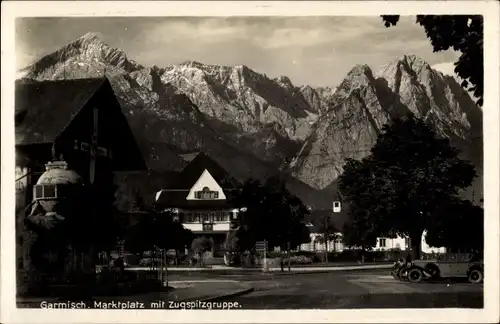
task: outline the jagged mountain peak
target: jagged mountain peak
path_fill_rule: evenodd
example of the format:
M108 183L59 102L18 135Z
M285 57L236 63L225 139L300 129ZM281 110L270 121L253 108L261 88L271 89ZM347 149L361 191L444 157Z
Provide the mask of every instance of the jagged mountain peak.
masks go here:
M116 73L125 72L129 73L138 70L143 69L143 67L132 60L128 59L124 51L104 43L100 34L95 32L88 32L74 41L70 42L59 49L46 55L33 64L21 70L25 77L32 77L40 79L48 78L40 74L49 73L52 79L57 78L64 74L64 78L69 77L93 77L104 74L108 72Z
M99 34L91 32L45 57L30 67L30 77L36 79L57 79L64 73L65 78L90 77L106 73L121 102L133 129L137 132L152 161L162 168L165 160L173 159L177 153L198 149L202 146L210 147L226 164L245 177L272 172L286 166L287 158L295 157L292 171L296 178L319 190L325 190L341 174L345 157L362 158L373 144L381 128L396 111L412 111L425 118L439 134L465 140L481 122L480 112L476 114L474 105L461 96L460 86L431 69L425 61L414 55L405 55L392 61L379 73L375 74L367 64L358 64L351 69L340 84L329 87L294 86L287 76L269 77L244 65L213 65L191 60L161 68L157 66L144 67L128 59L122 50L107 45ZM313 196L323 191L304 191ZM233 161L235 157L241 157L237 164Z
M294 86L291 81L289 77L282 75L274 79L277 82L281 85L282 85L288 88L294 88Z
M436 73L426 61L422 58L416 55L412 54L407 54L393 60L381 68L379 74L383 74L387 71L398 71L396 70L404 71L409 74L416 76L423 74Z
M366 75L367 76L372 76L372 71L370 67L366 64L356 64L347 74L347 78L351 77L357 77Z
M188 60L179 64L179 66L190 67L199 68L203 68L208 66L200 62L192 60Z
M102 39L102 34L95 32L90 31L78 38L77 41L82 42L82 43L85 42L89 43L93 42L104 43Z
M410 68L414 70L424 68L430 68L430 65L422 58L414 54L407 54L400 58L400 61L404 61Z
M247 66L242 64L232 65L222 65L208 64L201 62L193 60L188 60L176 65L179 67L184 67L193 68L210 71L211 70L223 70L227 71L236 70L242 71L243 70L250 70ZM171 66L175 68L175 65Z

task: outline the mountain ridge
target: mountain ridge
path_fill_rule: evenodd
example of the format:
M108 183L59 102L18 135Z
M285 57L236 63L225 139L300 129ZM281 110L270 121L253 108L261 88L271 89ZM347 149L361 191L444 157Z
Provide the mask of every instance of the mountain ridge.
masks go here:
M107 45L94 33L89 33L21 70L24 76L39 80L103 76L108 77L147 159L155 170L175 169L182 165L181 153L205 150L218 158L218 162L243 178L252 176L258 178L279 174L287 178L294 192L307 203L318 208L331 208L331 198L335 190L330 187L339 175L346 157L361 158L367 155L381 128L393 116L411 111L428 122L439 135L450 138L452 144L465 151L462 156L472 160L482 172L482 142L470 137L482 137L482 112L454 79L434 70L423 60L413 55L406 55L390 62L379 71L373 71L366 63L354 66L339 85L315 88L307 85L295 86L286 75L270 78L244 65L211 65L193 61L186 61L176 65L145 67L127 58L125 52Z

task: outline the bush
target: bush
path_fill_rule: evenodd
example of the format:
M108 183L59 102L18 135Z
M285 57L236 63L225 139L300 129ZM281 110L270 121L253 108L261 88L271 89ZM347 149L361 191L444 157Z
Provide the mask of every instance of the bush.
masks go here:
M310 257L309 257L302 255L293 255L288 259L289 258L284 258L284 263L287 265L290 259L290 264L309 264L313 263L313 259Z

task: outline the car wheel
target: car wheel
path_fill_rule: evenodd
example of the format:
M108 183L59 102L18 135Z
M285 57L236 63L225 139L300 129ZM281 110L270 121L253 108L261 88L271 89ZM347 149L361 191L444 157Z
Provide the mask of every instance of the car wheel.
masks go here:
M421 269L417 268L412 268L408 273L408 280L413 283L417 283L421 281L423 278L423 273Z
M433 280L439 277L440 276L439 272L439 268L435 265L434 264L430 264L425 267L425 272L427 272Z
M469 274L468 278L469 282L474 283L481 283L483 280L484 274L483 276L483 271L482 271L479 269L474 269L470 271Z

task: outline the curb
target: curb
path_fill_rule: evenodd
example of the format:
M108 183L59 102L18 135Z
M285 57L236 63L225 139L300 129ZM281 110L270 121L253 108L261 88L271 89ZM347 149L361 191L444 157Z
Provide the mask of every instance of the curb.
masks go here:
M199 301L206 302L211 302L216 301L227 298L236 297L252 292L256 289L252 288L245 288L247 289L242 289L238 291L231 293L226 294L213 297L209 297L204 299L202 299Z
M281 273L280 268L272 268L264 272L262 268L197 268L174 268L172 269L167 269L168 272L205 272L231 272L235 273L244 272L275 273ZM383 264L381 265L364 265L356 266L336 267L332 267L327 269L315 270L316 269L303 270L299 267L292 268L292 271L286 271L284 272L303 273L323 273L340 271L367 270L388 269L392 267L392 264ZM149 269L131 268L127 271L149 271Z
M331 271L333 270L309 271L303 271L305 272L297 271L289 271L291 272L286 271L282 273L283 272L261 272L262 275L268 275L269 279L273 279L274 277L285 276L303 275L318 274L324 274L336 272L347 272L356 270L358 271L379 270L384 270L384 268L379 268L367 269L363 268L365 269L351 269L339 270Z
M372 270L378 270L389 269L393 266L392 265L369 265L363 266L341 267L333 267L329 269L324 269L326 268L316 270L310 269L303 270L300 268L292 268L291 271L286 270L286 266L284 272L279 271L281 270L274 268L272 269L274 270L262 271L264 273L275 273L279 274L290 273L288 274L295 273L325 273L343 271L349 271Z

